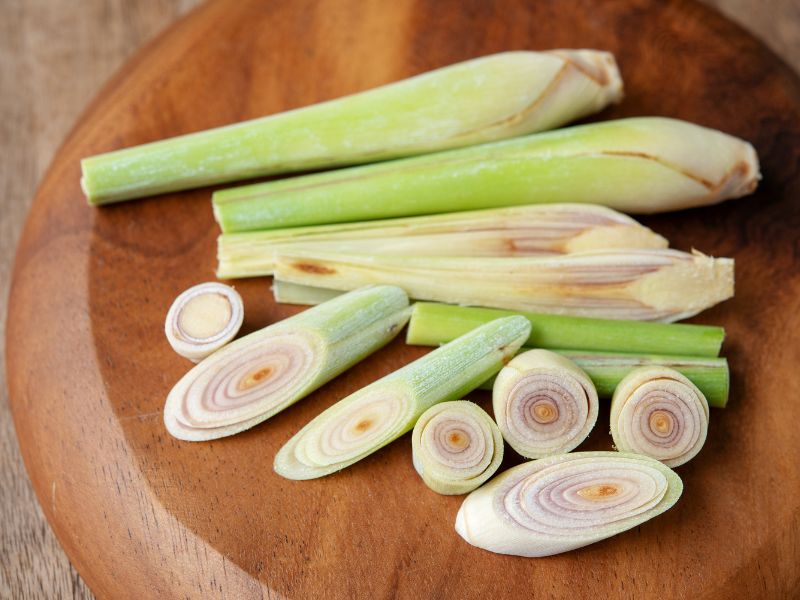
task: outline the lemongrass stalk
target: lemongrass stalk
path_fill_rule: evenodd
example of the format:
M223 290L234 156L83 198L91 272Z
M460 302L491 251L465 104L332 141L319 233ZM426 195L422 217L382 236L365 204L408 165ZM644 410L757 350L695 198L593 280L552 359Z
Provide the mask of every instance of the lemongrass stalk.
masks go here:
M618 385L631 372L642 367L657 367L673 369L688 378L705 396L710 406L725 409L729 396L730 381L729 366L726 358L714 358L661 355L645 355L621 353L604 353L568 350L555 350L555 352L571 360L584 371L593 382L599 398L611 399ZM493 390L494 378L480 385L480 389Z
M702 448L707 436L709 416L709 405L702 392L688 379L678 372L669 368L646 367L634 370L622 380L613 395L611 406L611 432L615 445L620 451L637 453L659 460L671 468L689 462Z
M166 192L278 173L374 161L485 142L553 128L599 110L621 98L622 83L612 54L590 50L558 50L549 52L507 52L463 62L368 91L303 108L223 127L95 156L82 161L82 184L90 204L100 204Z
M519 348L529 334L530 325L524 318L515 316L492 321L441 347L336 403L305 426L281 448L274 461L274 469L280 475L289 479L303 480L317 478L336 472L364 458L409 431L424 412L433 405L462 397L498 371Z
M531 136L407 159L219 191L214 194L214 213L224 232L267 229L490 208L526 204L572 202L600 204L629 213L655 213L711 204L752 193L760 176L757 155L751 145L735 137L683 121L657 117L642 117L577 126Z
M232 340L238 332L243 321L243 303L240 295L232 287L216 282L209 282L194 286L186 290L177 297L169 309L165 322L165 334L174 351L196 363Z
M520 314L531 322L531 336L525 343L526 347L551 349L568 348L573 350L713 357L718 357L725 334L723 327L688 324L668 324L608 319L597 319L469 307L417 301L413 306L405 343L412 345L436 346L448 342L482 324L499 317Z
M547 350L537 349L523 352L512 359L497 375L492 394L494 415L503 437L519 455L529 458L537 458L569 452L586 439L597 421L599 403L595 387L587 375L571 360Z
M689 317L733 295L733 260L671 250L630 250L587 252L554 257L492 258L457 258L366 255L362 256L324 252L298 251L278 255L275 268L275 278L288 282L347 291L371 283L392 283L401 287L413 298L459 304L588 317L637 320L674 321Z
M552 204L525 206L374 221L225 234L218 237L218 277L231 278L273 274L276 254L296 248L357 254L394 254L406 256L516 256L561 254L598 249L623 248L667 248L667 240L627 216L605 207L585 204Z
M464 494L476 489L493 475L501 464L504 451L503 438L497 425L485 411L472 402L457 400L434 405L424 412L417 421L412 432L412 458L415 469L429 488L440 494L447 495Z
M343 294L343 291L307 286L274 280L272 286L273 295L276 302L281 303L312 306L320 304Z
M394 286L374 286L352 292L243 337L209 356L185 375L169 393L164 410L164 421L169 432L180 440L203 441L235 434L258 424L306 396L393 339L409 318L408 299L402 290Z
M533 557L549 556L582 547L608 538L638 526L666 511L676 503L684 488L678 475L662 463L640 455L611 452L579 452L554 456L521 464L507 471L467 496L457 514L455 528L459 535L472 545L497 553Z

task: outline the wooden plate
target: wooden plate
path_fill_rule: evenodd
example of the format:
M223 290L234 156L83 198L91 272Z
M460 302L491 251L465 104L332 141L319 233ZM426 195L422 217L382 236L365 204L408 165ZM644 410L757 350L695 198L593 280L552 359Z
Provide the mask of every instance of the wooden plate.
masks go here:
M13 412L25 461L44 511L73 562L100 597L449 598L554 597L787 597L800 593L800 377L800 271L800 110L800 83L787 67L746 33L706 8L687 1L477 0L367 2L354 0L272 2L235 0L208 4L174 26L122 70L89 108L53 162L33 204L16 260L8 321L8 376ZM183 444L168 436L160 418L165 395L190 365L171 351L161 329L171 299L189 285L214 278L216 232L207 189L100 209L87 208L79 187L80 157L320 101L489 52L555 47L596 47L616 53L628 88L625 103L601 117L652 114L681 117L753 140L763 161L764 180L756 196L714 207L645 220L679 247L737 258L737 297L702 315L698 321L724 325L729 333L725 348L734 372L730 409L713 411L709 440L701 456L679 470L687 490L676 507L660 518L615 538L566 555L537 560L495 555L467 546L452 529L460 498L432 494L413 471L407 437L338 475L311 482L289 482L272 473L272 457L291 434L335 400L424 353L398 341L299 404L249 432L213 443ZM246 302L246 330L257 329L296 310L272 303L267 279L237 283ZM611 448L605 426L600 425L584 448Z

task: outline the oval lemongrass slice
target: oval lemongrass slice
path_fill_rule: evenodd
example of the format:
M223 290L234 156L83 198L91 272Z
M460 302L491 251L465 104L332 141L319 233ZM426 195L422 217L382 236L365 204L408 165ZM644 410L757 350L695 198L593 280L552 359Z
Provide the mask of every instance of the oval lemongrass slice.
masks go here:
M547 350L538 349L525 352L517 356L500 371L493 386L493 408L499 428L505 440L521 455L530 458L538 458L570 451L580 444L587 436L596 423L598 412L598 397L592 380L573 362L567 358Z
M640 455L611 452L580 452L554 456L522 464L507 471L467 496L457 515L455 529L470 544L493 552L530 557L549 556L588 545L635 527L668 510L681 495L683 485L678 475L660 462Z
M467 493L477 488L494 474L501 464L503 456L503 438L497 425L485 411L471 401L458 400L434 405L422 414L413 429L412 438L413 463L416 470L430 488L441 494L450 495Z
M621 451L642 454L658 460L671 467L679 466L689 461L700 451L706 440L709 420L709 405L703 393L686 377L673 369L662 367L643 367L632 371L620 382L613 395L611 409L611 432L615 445Z
M402 289L394 286L372 286L346 294L235 341L198 364L177 383L167 398L164 416L166 427L174 437L191 441L210 440L234 434L254 426L302 398L390 341L402 328L409 318L408 299Z
M274 469L281 476L295 480L311 479L334 473L360 460L409 431L424 412L433 405L461 397L492 375L518 350L530 333L530 323L522 317L514 316L495 320L479 327L347 397L330 407L309 423L283 446L275 458Z
M232 287L216 282L210 282L194 286L186 290L177 297L169 309L165 323L165 334L174 351L196 363L228 343L239 332L243 319L243 304L240 296Z

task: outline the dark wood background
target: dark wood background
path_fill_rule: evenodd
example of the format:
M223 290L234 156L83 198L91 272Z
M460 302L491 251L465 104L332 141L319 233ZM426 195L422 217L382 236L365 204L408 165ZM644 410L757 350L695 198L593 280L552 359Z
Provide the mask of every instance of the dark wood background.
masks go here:
M0 4L4 18L0 19L0 188L4 193L0 197L0 312L5 315L9 267L26 212L35 189L54 152L76 118L107 78L146 41L196 4L195 0L60 0L3 0ZM0 537L0 598L90 598L90 593L68 561L43 518L21 463L7 405L5 380L0 385ZM754 32L796 69L800 69L800 5L794 0L707 0Z

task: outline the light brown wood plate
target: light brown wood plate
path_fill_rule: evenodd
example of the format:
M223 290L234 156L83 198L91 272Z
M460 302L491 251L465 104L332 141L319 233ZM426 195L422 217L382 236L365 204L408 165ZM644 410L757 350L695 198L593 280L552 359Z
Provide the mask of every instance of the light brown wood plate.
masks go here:
M8 318L7 365L12 409L26 465L47 518L73 562L99 597L452 598L553 597L717 598L796 597L800 592L800 271L800 80L748 34L708 9L688 1L495 0L294 1L233 1L208 3L169 30L123 69L89 108L56 157L36 196L17 254ZM165 395L190 365L171 351L163 335L163 319L173 298L187 286L214 278L216 235L207 189L96 209L87 207L79 187L80 157L329 99L482 54L511 49L543 49L555 47L594 47L615 52L626 82L626 101L599 118L653 114L684 118L747 138L757 145L765 178L755 196L714 207L645 219L677 247L736 258L737 296L694 321L724 325L734 381L729 409L712 411L709 440L699 457L679 469L686 493L667 514L613 539L564 555L536 560L496 555L468 546L452 529L460 497L440 497L427 489L412 468L408 436L340 474L309 482L287 482L271 471L275 452L294 432L331 403L425 352L397 341L298 404L251 431L212 443L184 444L167 435L160 417ZM236 284L245 299L247 332L297 311L273 303L266 278ZM585 449L610 449L606 410Z

